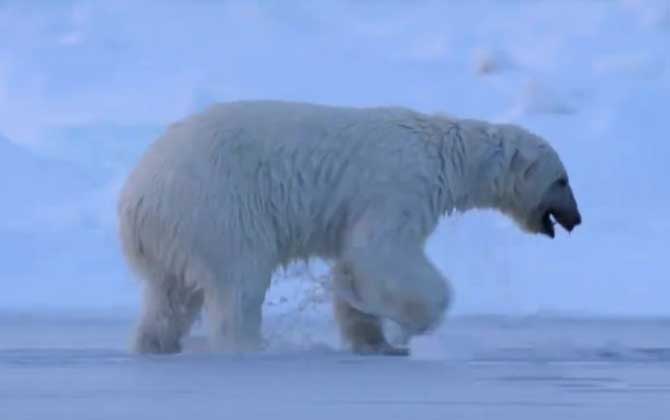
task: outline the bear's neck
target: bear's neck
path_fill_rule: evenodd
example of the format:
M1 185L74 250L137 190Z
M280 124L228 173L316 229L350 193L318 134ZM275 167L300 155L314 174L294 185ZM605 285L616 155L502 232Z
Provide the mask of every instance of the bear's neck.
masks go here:
M511 181L508 176L509 154L507 142L503 141L494 125L483 121L450 119L440 118L439 125L443 133L438 143L440 166L440 183L442 188L440 192L441 214L448 214L454 211L464 212L473 209L501 209L505 207L504 200Z

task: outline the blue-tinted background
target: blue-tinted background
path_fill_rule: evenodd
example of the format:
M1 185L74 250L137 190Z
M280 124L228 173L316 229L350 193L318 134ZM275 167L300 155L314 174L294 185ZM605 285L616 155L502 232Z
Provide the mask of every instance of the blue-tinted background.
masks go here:
M455 285L454 313L527 314L541 312L601 315L670 315L670 239L669 111L670 89L670 8L667 1L351 1L116 1L112 2L0 0L0 283L0 309L135 310L139 291L120 257L115 231L115 195L125 175L148 144L171 122L216 101L256 98L289 99L344 105L402 105L424 111L522 124L546 137L557 148L567 166L585 221L571 236L561 232L555 240L525 235L503 217L492 212L470 213L445 220L429 243L429 254ZM281 278L281 288L301 287L301 280Z

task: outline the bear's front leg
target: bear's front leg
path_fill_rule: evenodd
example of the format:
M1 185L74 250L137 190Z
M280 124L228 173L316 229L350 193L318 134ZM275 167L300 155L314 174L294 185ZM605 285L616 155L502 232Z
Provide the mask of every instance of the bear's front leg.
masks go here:
M408 349L395 347L388 343L383 332L382 322L379 317L361 311L355 308L348 300L356 299L355 283L351 271L342 264L337 264L334 270L334 281L335 291L333 302L335 317L342 337L354 353L366 355L372 355L376 354L383 355L405 356L409 355Z
M411 211L402 212L402 208L394 208L388 212L370 213L353 226L341 259L340 263L351 271L349 278L351 284L348 288L354 294L349 299L357 309L374 316L393 320L401 326L408 337L428 333L439 324L448 305L450 297L450 292L447 281L428 259L423 250L423 237L414 226Z
M335 315L341 333L343 337L349 344L353 352L358 354L367 355L409 356L409 349L395 347L388 343L384 335L380 318L376 316L364 313L351 306L346 300L335 297L334 301Z

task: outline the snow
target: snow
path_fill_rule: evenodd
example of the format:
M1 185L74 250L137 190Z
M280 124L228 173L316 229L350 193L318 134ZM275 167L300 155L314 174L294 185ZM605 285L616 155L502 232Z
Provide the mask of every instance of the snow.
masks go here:
M555 418L661 418L670 400L668 317L670 289L667 264L670 202L667 162L670 150L666 128L670 96L670 4L667 0L445 2L436 0L409 2L298 1L287 3L251 1L203 2L34 2L0 1L0 250L2 254L0 306L0 418L91 418L264 417L276 415L312 418L358 417L417 418ZM121 259L115 229L115 199L122 180L150 142L170 123L215 101L273 98L356 106L401 105L429 112L518 123L546 137L558 149L568 169L585 222L570 235L561 232L555 240L525 235L500 214L481 211L444 219L429 242L427 253L454 285L455 299L445 325L433 335L415 341L411 359L354 358L341 350L329 305L328 267L318 260L277 273L265 306L268 353L234 358L207 353L201 336L192 338L186 355L146 359L127 352L138 303L138 286Z
M248 98L277 98L359 106L394 104L453 115L519 123L545 136L557 147L567 166L585 221L573 235L562 234L554 241L524 235L503 217L492 212L470 213L445 220L429 243L428 253L454 284L457 296L452 309L455 314L499 313L520 315L546 311L590 315L668 315L666 258L670 193L665 164L670 148L663 131L670 94L670 12L666 1L559 2L483 1L453 3L427 0L415 3L296 2L284 7L256 2L197 3L137 7L127 0L106 5L81 2L43 3L29 10L16 1L2 3L0 23L8 34L0 46L0 131L13 140L0 139L3 205L0 209L0 230L13 244L4 246L14 263L0 268L0 278L15 280L0 305L19 309L36 305L66 308L135 307L137 290L119 256L115 235L114 197L122 180L144 149L169 123L214 101Z
M7 35L0 42L0 134L0 169L3 204L0 208L0 232L11 241L1 245L13 262L0 268L0 278L14 280L0 299L0 307L25 308L35 306L84 309L135 308L138 292L119 255L115 234L114 194L146 146L171 122L214 101L247 98L277 98L356 106L396 104L431 112L518 123L540 133L554 144L566 163L585 221L572 235L562 234L554 241L522 234L508 221L494 212L470 213L445 220L429 243L428 253L455 285L454 314L498 313L523 315L544 312L591 315L668 316L668 272L664 263L669 232L670 189L665 164L670 148L664 134L670 88L670 13L667 1L555 2L445 2L426 0L416 3L295 2L288 6L255 2L207 2L138 7L126 0L109 5L74 1L41 4L31 9L14 0L0 6L0 24Z

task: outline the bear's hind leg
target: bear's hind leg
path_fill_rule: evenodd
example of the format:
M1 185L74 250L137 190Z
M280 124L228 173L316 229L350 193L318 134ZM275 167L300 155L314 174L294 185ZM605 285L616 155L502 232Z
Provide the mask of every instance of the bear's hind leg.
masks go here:
M187 334L200 312L204 298L202 290L184 283L182 279L175 276L165 275L149 278L145 283L143 298L142 316L136 333L134 348L138 353L177 353L181 351L181 338Z
M263 270L253 264L244 265L237 261L227 270L221 271L207 287L205 304L210 334L210 341L216 350L227 352L239 352L256 351L260 349L262 344L261 330L262 318L262 308L266 291L269 286L272 272L268 270Z

